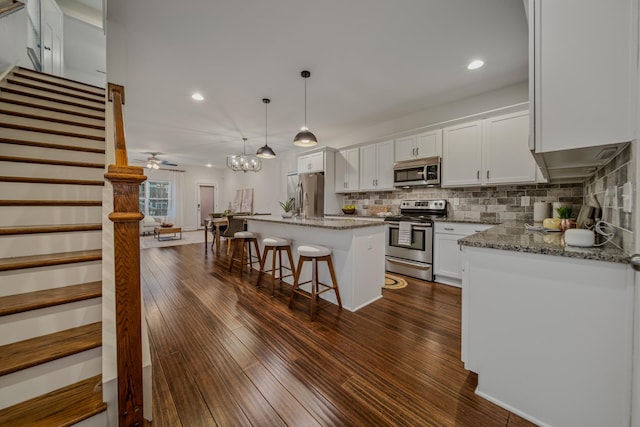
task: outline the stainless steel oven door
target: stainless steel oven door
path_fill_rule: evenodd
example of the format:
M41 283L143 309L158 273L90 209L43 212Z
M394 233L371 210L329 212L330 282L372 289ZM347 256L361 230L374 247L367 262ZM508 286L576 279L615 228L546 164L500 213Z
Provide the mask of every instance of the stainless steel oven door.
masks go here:
M402 245L398 243L399 233L399 222L388 222L386 229L386 255L397 258L401 258L422 263L427 263L431 264L433 260L432 250L433 238L433 227L429 224L412 224L411 241L411 245Z

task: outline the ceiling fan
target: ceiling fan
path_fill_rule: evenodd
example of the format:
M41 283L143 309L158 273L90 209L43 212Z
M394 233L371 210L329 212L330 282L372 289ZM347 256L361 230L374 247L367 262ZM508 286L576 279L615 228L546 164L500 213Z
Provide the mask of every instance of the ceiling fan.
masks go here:
M145 160L135 160L135 162L142 163L146 163L146 168L153 169L159 169L163 166L179 166L176 164L170 162L166 160L162 160L158 158L158 155L163 153L145 153L152 155Z

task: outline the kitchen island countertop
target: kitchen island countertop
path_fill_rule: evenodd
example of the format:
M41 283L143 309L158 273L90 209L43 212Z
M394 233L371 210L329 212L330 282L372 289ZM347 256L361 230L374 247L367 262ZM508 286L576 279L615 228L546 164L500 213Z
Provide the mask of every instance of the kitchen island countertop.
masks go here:
M624 251L611 244L600 247L587 248L566 246L561 232L537 231L530 231L526 230L523 222L514 221L503 223L489 229L460 239L458 243L463 246L488 248L519 252L534 253L620 263L629 263L629 256Z
M367 227L371 227L383 225L383 223L369 220L361 220L350 218L339 219L331 218L285 218L275 215L268 216L262 216L256 217L250 216L246 217L246 220L250 221L273 222L271 223L287 224L308 227L323 228L340 230L341 229L351 229Z

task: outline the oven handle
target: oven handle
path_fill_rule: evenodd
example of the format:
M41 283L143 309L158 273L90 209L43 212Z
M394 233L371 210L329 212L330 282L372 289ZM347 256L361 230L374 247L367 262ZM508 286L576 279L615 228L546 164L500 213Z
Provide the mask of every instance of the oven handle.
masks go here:
M429 270L433 267L429 264L426 264L414 262L406 260L397 259L397 258L386 257L386 261L403 266L409 266L417 269L424 270Z
M432 228L434 228L430 225L420 224L416 223L412 223L412 228L415 229L422 229L426 230ZM397 228L399 228L399 222L387 222L388 225Z

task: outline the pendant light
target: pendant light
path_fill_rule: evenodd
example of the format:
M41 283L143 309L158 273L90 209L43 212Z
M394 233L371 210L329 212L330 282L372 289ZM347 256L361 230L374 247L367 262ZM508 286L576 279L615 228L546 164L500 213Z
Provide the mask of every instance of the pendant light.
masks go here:
M259 148L256 154L259 158L269 159L277 157L276 156L275 152L268 146L267 141L267 106L270 102L270 99L266 98L263 98L262 101L265 105L265 145Z
M310 76L310 72L306 70L301 72L301 76L305 79L305 104L304 111L305 113L304 126L301 131L295 137L293 141L294 145L304 147L308 147L313 146L317 144L317 139L314 134L309 131L307 127L307 117L306 110L307 102L306 85L306 81Z
M247 138L242 138L243 142L243 151L241 154L231 155L227 157L227 167L236 172L242 171L246 173L247 171L256 172L260 171L262 166L261 159L251 154L246 154L246 142Z

